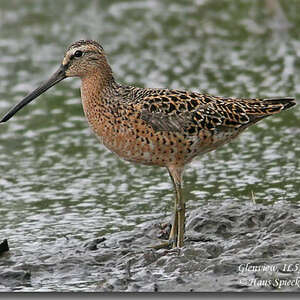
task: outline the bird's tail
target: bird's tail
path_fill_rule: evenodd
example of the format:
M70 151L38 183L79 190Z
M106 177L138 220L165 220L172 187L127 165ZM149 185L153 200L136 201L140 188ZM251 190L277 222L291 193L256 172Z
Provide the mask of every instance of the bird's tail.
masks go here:
M296 103L294 98L276 98L274 99L263 99L262 102L263 106L261 109L267 114L274 114L292 107L297 104Z
M294 98L290 98L286 98L264 99L252 99L246 102L245 106L244 106L247 116L248 117L250 122L245 122L246 127L259 121L262 119L292 107L297 104L296 103Z

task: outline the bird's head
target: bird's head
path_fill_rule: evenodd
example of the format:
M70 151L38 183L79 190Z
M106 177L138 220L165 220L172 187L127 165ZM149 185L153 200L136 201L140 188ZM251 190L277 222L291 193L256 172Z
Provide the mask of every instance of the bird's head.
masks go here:
M30 93L14 107L8 111L0 121L0 123L8 121L10 118L26 105L49 89L51 87L68 77L79 77L83 79L87 76L97 74L99 78L104 78L108 80L112 80L112 72L110 67L107 62L102 46L96 42L91 40L81 40L72 44L66 51L61 64L58 69L48 80L44 82L36 89Z
M72 44L67 50L64 56L61 66L64 70L65 76L68 77L80 77L82 78L94 72L103 72L107 71L107 63L105 55L102 46L96 42L91 40L81 40Z

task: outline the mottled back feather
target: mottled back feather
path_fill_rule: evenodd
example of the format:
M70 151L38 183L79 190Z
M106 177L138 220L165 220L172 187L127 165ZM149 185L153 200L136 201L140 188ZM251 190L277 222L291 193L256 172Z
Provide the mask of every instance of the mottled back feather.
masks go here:
M187 133L192 135L197 133L201 130L214 130L221 127L229 127L234 128L247 127L261 119L279 112L295 105L294 98L268 99L247 99L225 98L204 94L176 90L156 89L140 89L134 88L132 92L141 95L135 95L135 100L139 99L138 103L141 108L141 119L152 126L155 131L169 131Z

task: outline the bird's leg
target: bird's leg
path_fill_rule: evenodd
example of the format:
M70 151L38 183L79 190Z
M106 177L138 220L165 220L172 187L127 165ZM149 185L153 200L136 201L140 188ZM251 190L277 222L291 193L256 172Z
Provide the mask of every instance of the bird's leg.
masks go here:
M175 190L175 200L174 211L173 222L168 241L165 242L158 245L151 246L151 248L158 249L163 248L167 248L171 246L173 248L178 247L182 247L183 245L185 226L185 205L184 200L182 196L182 176L183 168L175 167L167 167Z
M182 189L181 185L179 186L177 186L176 192L178 200L177 199L178 204L177 208L178 222L178 232L177 243L177 247L183 247L184 236L185 230L185 205L184 200L182 196Z
M175 195L175 201L173 217L173 222L169 236L169 244L172 245L173 248L176 247L177 236L178 230L178 217L177 210L178 202L177 195Z
M182 247L183 245L185 226L185 205L184 200L182 196L182 176L183 168L168 167L168 169L170 176L172 180L175 191L175 201L174 212L173 223L169 237L169 242L173 248L178 247Z

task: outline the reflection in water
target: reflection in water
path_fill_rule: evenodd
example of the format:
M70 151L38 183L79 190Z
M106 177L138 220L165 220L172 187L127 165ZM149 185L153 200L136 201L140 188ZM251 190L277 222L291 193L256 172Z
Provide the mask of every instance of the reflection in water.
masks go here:
M102 43L118 80L129 84L151 87L164 87L194 90L225 96L264 97L290 95L300 97L296 59L299 46L296 32L299 22L297 1L282 2L282 11L288 24L262 1L197 1L186 3L178 3L171 1L66 1L59 4L54 1L18 1L1 1L1 18L0 111L4 112L56 69L67 45L80 38L93 38ZM29 264L37 260L33 253L41 253L40 263L47 261L46 257L66 248L71 249L77 244L107 234L131 229L136 225L152 219L163 220L168 216L172 206L172 190L166 171L158 168L134 165L121 161L99 144L88 128L82 112L79 90L80 81L67 80L49 91L38 101L29 105L10 122L0 128L0 237L8 238L12 248L17 249L22 245L22 255L14 258L16 263L24 261L24 255ZM291 111L272 117L246 132L235 142L196 160L187 170L185 178L185 195L188 209L223 201L251 202L253 193L257 202L268 204L280 201L295 202L299 200L300 179L299 110L298 106ZM45 278L45 284L52 281Z

